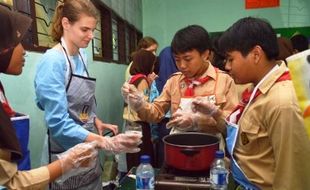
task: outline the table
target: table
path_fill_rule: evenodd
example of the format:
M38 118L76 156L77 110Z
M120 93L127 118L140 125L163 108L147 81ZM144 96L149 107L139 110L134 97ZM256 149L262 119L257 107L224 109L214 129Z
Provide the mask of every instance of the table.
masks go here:
M136 167L133 167L128 173L120 182L119 186L114 189L117 190L135 190L136 188L136 180L134 178L130 177L129 178L130 174L135 174L136 170ZM236 188L236 184L235 184L233 179L231 175L229 175L229 179L228 188L226 189L230 190L234 190ZM155 176L159 173L160 169L158 168L154 168L155 174ZM171 188L169 189L174 189L174 188L175 187ZM181 188L177 188L175 189L180 189Z
M129 178L130 174L134 174L135 176L136 171L136 167L133 167L120 182L119 186L115 189L118 190L135 190L136 188L136 180L134 178L130 177ZM154 168L155 176L159 171L159 169L158 168Z

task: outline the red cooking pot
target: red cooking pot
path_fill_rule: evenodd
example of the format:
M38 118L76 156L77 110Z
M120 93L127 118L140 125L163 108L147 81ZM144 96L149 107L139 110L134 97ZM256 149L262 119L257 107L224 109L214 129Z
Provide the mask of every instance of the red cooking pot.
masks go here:
M167 165L175 168L180 170L189 171L208 171L215 157L215 153L219 148L219 138L213 135L208 134L204 133L192 132L188 132L184 133L178 133L169 135L164 137L163 140L164 144L165 162Z

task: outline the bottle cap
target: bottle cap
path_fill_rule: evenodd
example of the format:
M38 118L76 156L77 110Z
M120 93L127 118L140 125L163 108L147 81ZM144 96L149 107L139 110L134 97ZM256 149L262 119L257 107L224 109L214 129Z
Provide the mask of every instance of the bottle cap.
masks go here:
M215 157L218 158L224 158L224 152L220 150L219 150L215 152L217 153L216 154Z
M140 162L143 163L150 163L150 156L148 155L142 155L140 158Z

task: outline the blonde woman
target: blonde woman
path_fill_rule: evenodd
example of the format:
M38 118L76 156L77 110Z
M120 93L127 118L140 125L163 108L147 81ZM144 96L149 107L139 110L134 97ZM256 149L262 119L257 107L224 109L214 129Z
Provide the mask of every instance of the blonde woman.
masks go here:
M105 123L98 118L96 114L95 87L95 79L90 77L87 68L87 60L83 48L86 48L94 36L94 32L97 22L98 12L90 0L65 0L64 3L57 6L53 24L52 36L55 42L59 42L54 47L46 52L38 65L35 80L36 101L39 108L45 111L45 120L48 128L47 145L44 149L49 151L44 161L52 161L56 159L55 154L62 152L81 142L90 142L97 141L100 148L114 152L135 152L140 150L135 147L139 144L141 136L133 134L122 134L112 137L101 137L103 130L108 129L115 134L119 132L117 126ZM94 167L80 175L76 175L69 178L61 184L55 183L52 184L52 189L102 189L101 180L102 167L101 167L98 159Z

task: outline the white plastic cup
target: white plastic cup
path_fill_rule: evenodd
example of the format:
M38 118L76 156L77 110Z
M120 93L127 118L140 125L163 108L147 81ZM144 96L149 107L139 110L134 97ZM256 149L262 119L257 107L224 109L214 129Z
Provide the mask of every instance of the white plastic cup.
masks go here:
M125 128L125 134L131 134L129 133L137 134L142 137L142 126L139 124L135 122L129 122L127 121Z

